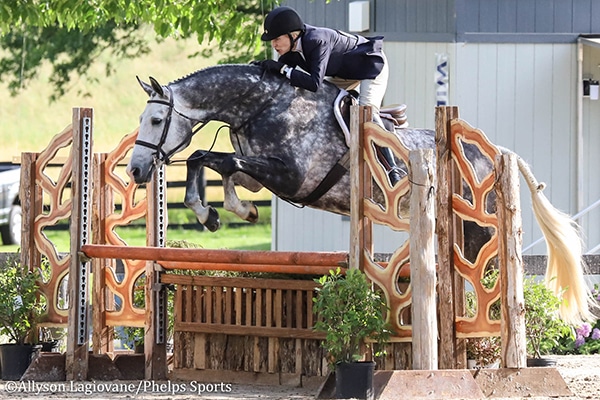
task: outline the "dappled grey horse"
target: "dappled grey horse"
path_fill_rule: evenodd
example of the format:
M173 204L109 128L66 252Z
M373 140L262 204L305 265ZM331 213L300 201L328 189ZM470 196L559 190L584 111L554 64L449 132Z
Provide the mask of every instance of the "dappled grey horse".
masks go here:
M222 121L230 126L230 137L235 153L226 153L198 150L189 157L185 205L195 212L199 221L212 231L220 228L219 216L215 209L202 203L199 193L199 171L204 165L222 175L224 191L224 208L253 223L259 217L256 207L250 202L240 200L235 191L236 183L254 192L264 187L277 196L292 203L347 215L350 211L350 180L348 171L338 168L348 149L344 134L334 114L332 105L341 93L337 87L327 83L315 93L291 86L286 78L263 71L258 65L223 65L200 70L164 86L151 77L150 84L138 81L150 97L140 119L139 133L127 171L137 184L149 181L156 165L170 162L172 156L188 146L193 135L209 121ZM533 195L534 209L549 244L549 257L555 251L564 265L558 264L552 269L564 269L562 287L569 287L573 297L569 299L572 315L564 317L575 320L581 315L587 315L587 302L583 277L579 237L569 218L552 207L543 195L525 163L520 160L519 167L526 177ZM395 131L407 149L435 148L433 130L405 128ZM465 226L465 246L481 243L482 228ZM467 155L475 168L491 169L490 162L477 152L469 152L467 147ZM335 171L336 179L327 179Z

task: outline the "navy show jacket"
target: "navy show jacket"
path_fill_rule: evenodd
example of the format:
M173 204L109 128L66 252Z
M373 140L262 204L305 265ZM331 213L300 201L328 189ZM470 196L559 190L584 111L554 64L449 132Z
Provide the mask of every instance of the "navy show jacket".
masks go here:
M292 71L290 81L293 86L300 87L314 92L320 87L325 76L330 76L353 80L373 79L380 73L384 65L383 48L383 36L368 38L339 31L328 28L316 27L305 24L305 32L301 35L302 56L299 52L291 51L279 57L279 61L293 67L298 66L308 73L296 70Z

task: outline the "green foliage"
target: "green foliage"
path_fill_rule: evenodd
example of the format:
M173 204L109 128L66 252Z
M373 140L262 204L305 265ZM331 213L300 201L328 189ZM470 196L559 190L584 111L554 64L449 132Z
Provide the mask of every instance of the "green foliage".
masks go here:
M9 340L18 344L22 344L26 343L36 324L36 320L43 310L43 307L39 301L37 292L39 275L37 272L30 271L28 267L21 265L18 255L7 258L9 259L0 268L0 334L8 336Z
M380 294L372 289L364 274L357 269L349 269L344 277L339 269L314 280L322 286L317 289L317 295L314 299L314 312L320 317L314 327L316 331L326 332L326 338L323 345L332 359L332 366L336 363L358 361L361 357L361 345L367 338L381 345L386 341L389 336L390 332L384 316L387 306L385 300Z
M0 43L8 52L0 62L0 76L13 75L9 78L10 90L14 93L23 87L26 81L34 78L45 60L52 64L54 72L51 82L57 90L55 97L60 97L65 91L73 75L86 76L90 64L104 50L108 50L116 58L134 57L149 51L149 46L138 28L142 26L153 26L156 37L163 38L169 37L182 38L197 37L199 43L215 41L224 61L239 61L246 62L268 47L260 41L263 18L277 0L235 0L166 2L153 0L100 0L92 2L83 2L76 0L66 0L61 2L35 1L4 2L0 7ZM113 71L110 60L106 65L107 76Z
M525 314L525 325L527 341L527 348L528 354L536 358L540 358L543 354L550 354L559 344L558 340L561 336L570 332L570 327L559 318L558 311L562 300L554 294L543 282L536 282L534 278L526 278L524 286Z
M558 311L562 300L557 296L542 282L536 282L535 278L529 276L524 282L525 324L527 343L527 351L530 356L537 358L562 348L563 350L570 345L573 346L573 340L574 336L570 327L559 318ZM495 354L499 356L500 344L499 338L488 337L490 338L473 338L467 340L467 352L469 357L481 361L479 365L489 364ZM474 316L477 308L476 297L473 292L466 292L466 315L470 317ZM486 274L480 282L488 289L493 287L496 282L498 274L496 269ZM501 319L500 300L490 306L490 319Z
M69 30L55 26L40 27L28 26L9 32L0 38L0 42L4 50L0 58L0 78L7 83L11 94L15 95L27 86L28 82L37 77L44 63L50 63L52 71L48 82L56 89L49 100L54 101L63 96L77 76L86 76L91 79L87 74L93 64L104 51L111 55L105 65L106 77L116 72L112 60L135 58L151 51L142 31L135 25L120 27L113 21L108 21L104 25L85 31L77 29ZM78 93L89 97L90 93Z

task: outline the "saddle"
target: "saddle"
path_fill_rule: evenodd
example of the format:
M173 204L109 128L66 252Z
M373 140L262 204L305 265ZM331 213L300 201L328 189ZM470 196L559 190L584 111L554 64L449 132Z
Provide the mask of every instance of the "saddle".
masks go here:
M311 204L315 202L333 186L336 184L347 171L350 165L350 153L348 150L337 163L332 168L325 177L313 191L314 192L295 202L301 204ZM344 133L347 146L349 147L350 140L350 132L349 128L350 120L350 106L358 104L358 96L351 92L341 90L334 103L334 114L338 122ZM379 114L384 125L388 131L394 132L396 128L406 128L408 125L406 114L406 105L400 104L381 108Z
M349 91L341 90L336 99L333 106L334 110L334 114L345 135L346 143L349 147L350 139L350 133L349 129L350 119L350 106L358 104L358 94L354 91ZM406 113L407 106L404 104L385 106L380 109L379 115L384 125L387 130L393 132L397 129L406 128L409 126Z

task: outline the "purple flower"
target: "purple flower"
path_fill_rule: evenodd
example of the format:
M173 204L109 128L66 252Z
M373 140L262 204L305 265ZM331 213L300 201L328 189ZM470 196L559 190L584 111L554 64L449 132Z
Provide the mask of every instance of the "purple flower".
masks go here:
M600 339L600 329L596 328L594 328L592 332L591 337L592 339L596 340Z
M574 346L576 348L580 347L581 346L585 343L585 339L582 335L578 334L575 341Z
M591 325L588 323L583 323L580 327L576 329L576 332L578 336L587 337L589 337L590 334L592 329Z

